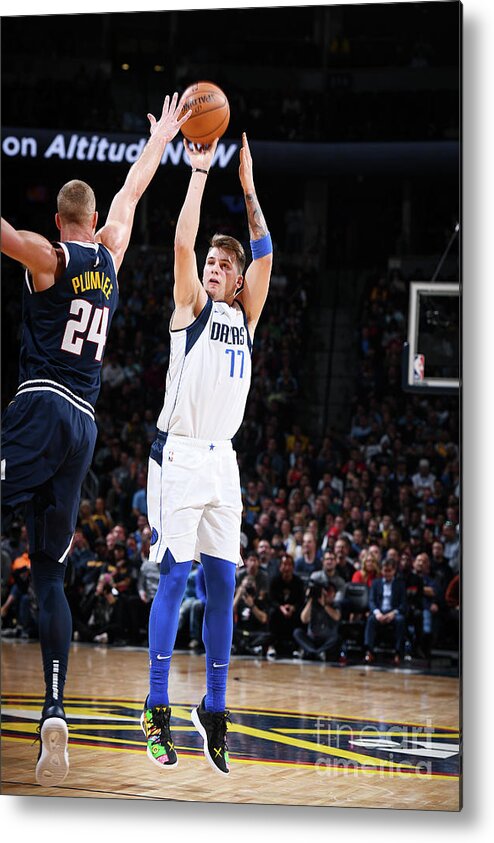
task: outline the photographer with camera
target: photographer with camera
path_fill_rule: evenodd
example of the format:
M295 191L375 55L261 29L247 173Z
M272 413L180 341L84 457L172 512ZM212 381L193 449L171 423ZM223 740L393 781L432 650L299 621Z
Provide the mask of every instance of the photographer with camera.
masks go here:
M271 579L269 591L269 595L271 606L269 622L269 628L272 635L272 646L268 652L268 656L292 656L294 647L293 632L300 622L300 612L304 602L304 584L301 578L294 573L294 560L290 554L284 553L280 560L278 573Z
M124 642L126 634L124 612L124 598L120 595L111 573L103 573L99 578L95 589L87 598L81 608L81 618L74 618L74 624L75 630L78 634L78 640L103 644L119 642Z
M314 656L326 661L334 652L335 656L339 651L339 641L338 628L342 613L335 603L336 590L334 584L329 581L323 585L311 580L308 585L306 591L306 603L301 613L300 618L301 623L307 626L307 630L300 628L294 629L294 639L302 649L304 656L310 658Z
M267 607L262 595L259 594L255 578L248 574L242 580L236 591L233 606L234 620L233 643L233 652L238 655L257 655L265 649L269 640Z

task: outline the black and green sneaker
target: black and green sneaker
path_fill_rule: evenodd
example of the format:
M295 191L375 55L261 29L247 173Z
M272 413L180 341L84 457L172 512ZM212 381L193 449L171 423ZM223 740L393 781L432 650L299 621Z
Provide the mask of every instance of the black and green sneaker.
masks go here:
M140 723L147 740L147 755L153 762L162 769L166 769L176 767L178 763L178 757L175 750L171 735L170 722L171 710L171 706L157 706L150 708L145 708L141 716ZM147 707L147 699L145 704Z
M206 711L204 706L205 698L203 698L200 705L191 711L191 718L196 728L203 738L203 745L205 757L215 771L222 775L229 775L229 762L228 747L226 738L227 730L227 723L230 722L229 711L213 712Z

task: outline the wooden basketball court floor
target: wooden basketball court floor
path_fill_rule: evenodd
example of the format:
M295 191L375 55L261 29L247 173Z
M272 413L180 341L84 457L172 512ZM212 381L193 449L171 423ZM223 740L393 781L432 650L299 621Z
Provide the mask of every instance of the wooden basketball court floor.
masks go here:
M460 806L459 680L455 677L426 675L401 668L385 670L370 666L332 666L321 662L272 661L232 658L227 698L232 720L228 735L232 771L227 779L213 772L203 755L201 739L190 720L190 711L204 695L205 657L181 652L174 654L170 676L173 734L180 760L176 769L161 771L148 760L139 721L148 681L148 661L145 649L72 644L65 701L69 727L70 772L61 787L43 788L36 784L34 774L38 748L34 741L42 702L43 681L38 643L3 639L2 644L2 794L354 807L400 808L457 811Z

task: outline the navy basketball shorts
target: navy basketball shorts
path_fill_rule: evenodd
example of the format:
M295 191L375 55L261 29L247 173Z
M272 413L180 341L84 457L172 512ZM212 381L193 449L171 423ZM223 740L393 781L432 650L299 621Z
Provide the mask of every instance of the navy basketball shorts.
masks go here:
M242 508L239 471L235 452L230 441L217 441L203 440L159 432L150 452L147 495L149 523L152 529L150 559L160 564L168 548L177 563L195 559L200 562L200 552L239 564L240 560L240 535Z
M1 465L2 509L16 509L24 504L30 552L43 552L59 562L65 562L75 529L79 508L81 486L91 463L97 436L97 429L92 410L81 409L81 405L54 392L37 390L16 395L5 411L2 421L2 442Z

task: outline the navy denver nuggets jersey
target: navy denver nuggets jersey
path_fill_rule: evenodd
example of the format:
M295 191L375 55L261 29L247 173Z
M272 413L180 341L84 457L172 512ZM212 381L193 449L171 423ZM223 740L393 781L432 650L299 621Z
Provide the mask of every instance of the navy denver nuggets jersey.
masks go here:
M94 407L99 392L102 361L110 324L118 303L118 285L115 264L111 254L103 244L68 241L53 244L62 249L65 259L65 268L52 287L36 293L30 275L26 272L23 307L23 327L20 356L19 377L23 390L36 387L39 382L47 384L46 388L62 386Z

